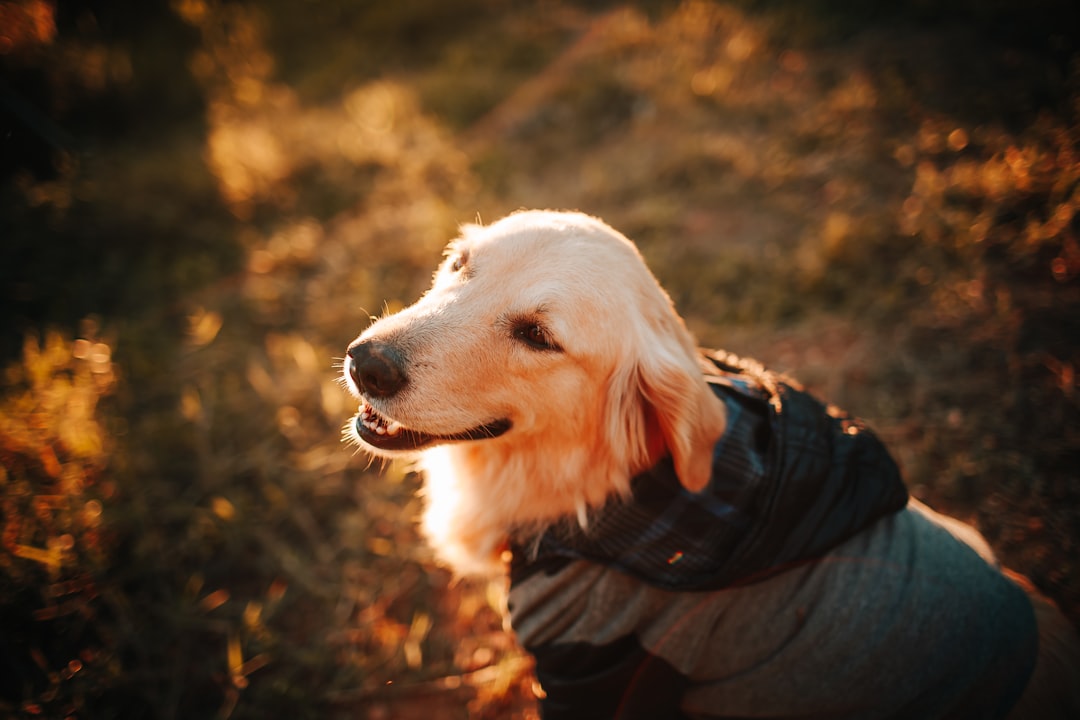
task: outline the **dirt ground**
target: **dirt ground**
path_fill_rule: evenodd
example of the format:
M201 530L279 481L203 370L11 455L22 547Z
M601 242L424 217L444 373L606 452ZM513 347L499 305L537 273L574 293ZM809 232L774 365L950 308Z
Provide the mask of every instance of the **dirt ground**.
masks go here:
M336 363L370 316L408 304L422 292L457 225L528 207L575 208L600 216L635 240L702 344L757 358L867 421L892 447L914 496L980 527L1006 564L1026 574L1080 624L1080 404L1076 376L1080 331L1080 61L1072 4L904 3L862 11L837 2L541 3L519 8L481 0L365 6L344 2L243 4L189 0L133 14L109 3L74 4L43 25L45 2L0 3L40 22L5 46L3 213L8 232L0 258L4 329L5 552L2 622L34 617L30 651L3 647L29 679L22 689L0 687L7 710L128 716L156 707L163 717L254 717L483 718L536 717L530 664L501 625L498 588L453 582L415 537L417 479L401 465L375 465L340 442L340 427L355 410L338 383ZM51 329L58 349L35 355L23 341Z

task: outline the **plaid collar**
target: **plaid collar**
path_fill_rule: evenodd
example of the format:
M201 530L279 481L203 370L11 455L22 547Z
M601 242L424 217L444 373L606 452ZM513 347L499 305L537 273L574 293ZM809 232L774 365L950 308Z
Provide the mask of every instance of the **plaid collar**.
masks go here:
M584 529L570 519L549 528L532 546L515 550L514 557L543 561L580 559L599 562L667 589L711 586L726 577L727 567L739 544L755 522L748 512L754 508L770 471L767 452L772 434L769 426L768 393L744 376L707 377L715 394L724 402L727 412L727 428L714 447L712 477L706 489L698 494L687 491L679 482L670 457L632 479L630 499L614 499L589 517L588 527Z

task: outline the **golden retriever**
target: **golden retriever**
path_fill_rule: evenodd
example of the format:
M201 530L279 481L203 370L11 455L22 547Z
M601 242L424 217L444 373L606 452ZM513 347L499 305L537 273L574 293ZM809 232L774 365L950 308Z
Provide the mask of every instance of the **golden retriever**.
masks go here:
M420 453L427 499L423 530L440 558L461 574L500 572L509 528L538 527L570 514L586 524L588 510L629 489L629 479L670 451L679 476L689 490L700 490L708 480L713 445L724 429L724 407L704 386L695 342L633 244L597 219L571 213L521 212L489 227L465 226L460 238L451 243L429 291L415 304L374 324L351 346L349 382L363 392L361 413L351 429L362 445L379 456Z
M440 560L462 575L505 573L510 546L516 554L548 529L568 522L585 529L609 503L634 503L633 479L666 461L688 495L704 490L714 473L714 450L728 427L732 408L702 378L711 367L632 242L598 219L572 212L522 211L487 226L467 225L449 246L429 291L410 307L377 320L349 346L344 376L361 405L347 433L374 455L417 457L424 479L423 533ZM688 594L653 588L600 563L581 562L519 582L515 626L524 645L538 655L538 672L550 696L588 676L595 658L627 665L627 682L608 705L599 691L549 701L549 717L647 717L661 692L634 696L647 668L661 667L675 698L671 707L694 717L797 711L823 717L936 717L927 697L981 709L980 701L1012 707L1031 670L1003 669L992 654L948 691L967 700L945 699L937 680L969 656L1004 624L995 614L1030 615L1028 597L1003 578L982 538L919 506L913 504L828 553L828 561L805 563L754 582ZM871 667L896 668L896 656L912 655L887 692L864 678L868 703L901 703L888 693L904 691L910 712L880 713L859 706L852 685L811 702L812 690L838 681L854 647ZM872 555L880 549L919 562L957 563L980 579L954 591L946 602L924 599L898 610L917 591L893 586L948 572L930 567L873 576L894 560ZM1058 678L1075 679L1076 645L1060 615L1037 601L1043 657L1053 645ZM791 661L809 683L792 698L763 700L754 683L792 683ZM835 631L837 619L875 637L884 612L904 614L887 639L872 641ZM945 660L940 669L924 656L927 644L914 628L936 620ZM1029 638L1019 632L1008 653L1034 655L1033 619ZM754 661L736 673L717 661L761 650ZM807 637L817 621L828 639L797 650L792 637ZM690 615L704 622L702 633L684 633ZM1040 657L1040 686L1062 686L1048 676ZM975 631L967 615L996 619ZM1018 689L999 703L992 693L1015 684ZM829 704L841 695L848 705L832 714ZM977 587L983 580L994 588L984 601ZM763 635L771 627L785 628L777 638ZM859 433L860 425L844 424L845 432ZM941 582L923 583L941 594Z

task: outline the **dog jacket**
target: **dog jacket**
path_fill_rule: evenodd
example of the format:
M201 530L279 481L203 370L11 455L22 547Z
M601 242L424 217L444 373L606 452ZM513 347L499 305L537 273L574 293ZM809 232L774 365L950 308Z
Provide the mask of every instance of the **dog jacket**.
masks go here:
M727 427L714 448L711 483L697 495L682 488L668 459L632 480L632 497L613 500L590 516L586 529L570 519L512 544L509 616L521 642L536 658L536 674L547 695L540 703L544 719L802 717L830 718L1003 717L1021 693L1032 668L1037 644L1031 607L1025 595L984 558L948 532L929 510L912 511L898 468L878 438L857 420L821 403L795 385L749 361L715 353L706 380L727 408Z
M802 389L750 361L715 352L708 357L717 370L705 378L727 409L727 427L713 450L713 469L709 485L700 493L687 492L676 477L670 457L633 479L631 501L614 500L590 517L587 529L571 518L550 528L530 545L518 543L513 554L512 578L579 558L613 567L658 587L671 590L707 590L755 581L794 562L818 557L883 516L905 507L908 495L897 466L880 440L858 420L835 408L825 406Z

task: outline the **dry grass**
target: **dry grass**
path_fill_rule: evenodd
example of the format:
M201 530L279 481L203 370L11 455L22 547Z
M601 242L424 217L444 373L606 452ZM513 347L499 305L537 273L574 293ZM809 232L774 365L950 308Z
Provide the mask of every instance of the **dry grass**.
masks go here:
M1080 76L1071 39L1038 13L1076 13L1054 2L1000 9L902 2L882 17L829 3L693 2L608 7L553 2L516 10L480 0L369 7L347 2L242 4L185 0L138 17L106 8L15 39L4 61L41 115L12 125L29 150L7 158L0 207L12 221L0 260L7 329L0 435L5 526L0 568L4 712L19 717L535 717L529 662L501 627L499 588L450 583L415 536L416 479L401 465L373 466L338 440L353 407L336 380L335 360L371 316L412 301L422 290L457 224L523 207L571 207L599 214L635 239L703 342L761 358L871 421L889 440L916 495L978 523L1002 554L1080 619L1077 345L1080 298ZM7 12L45 12L48 4L4 3Z

